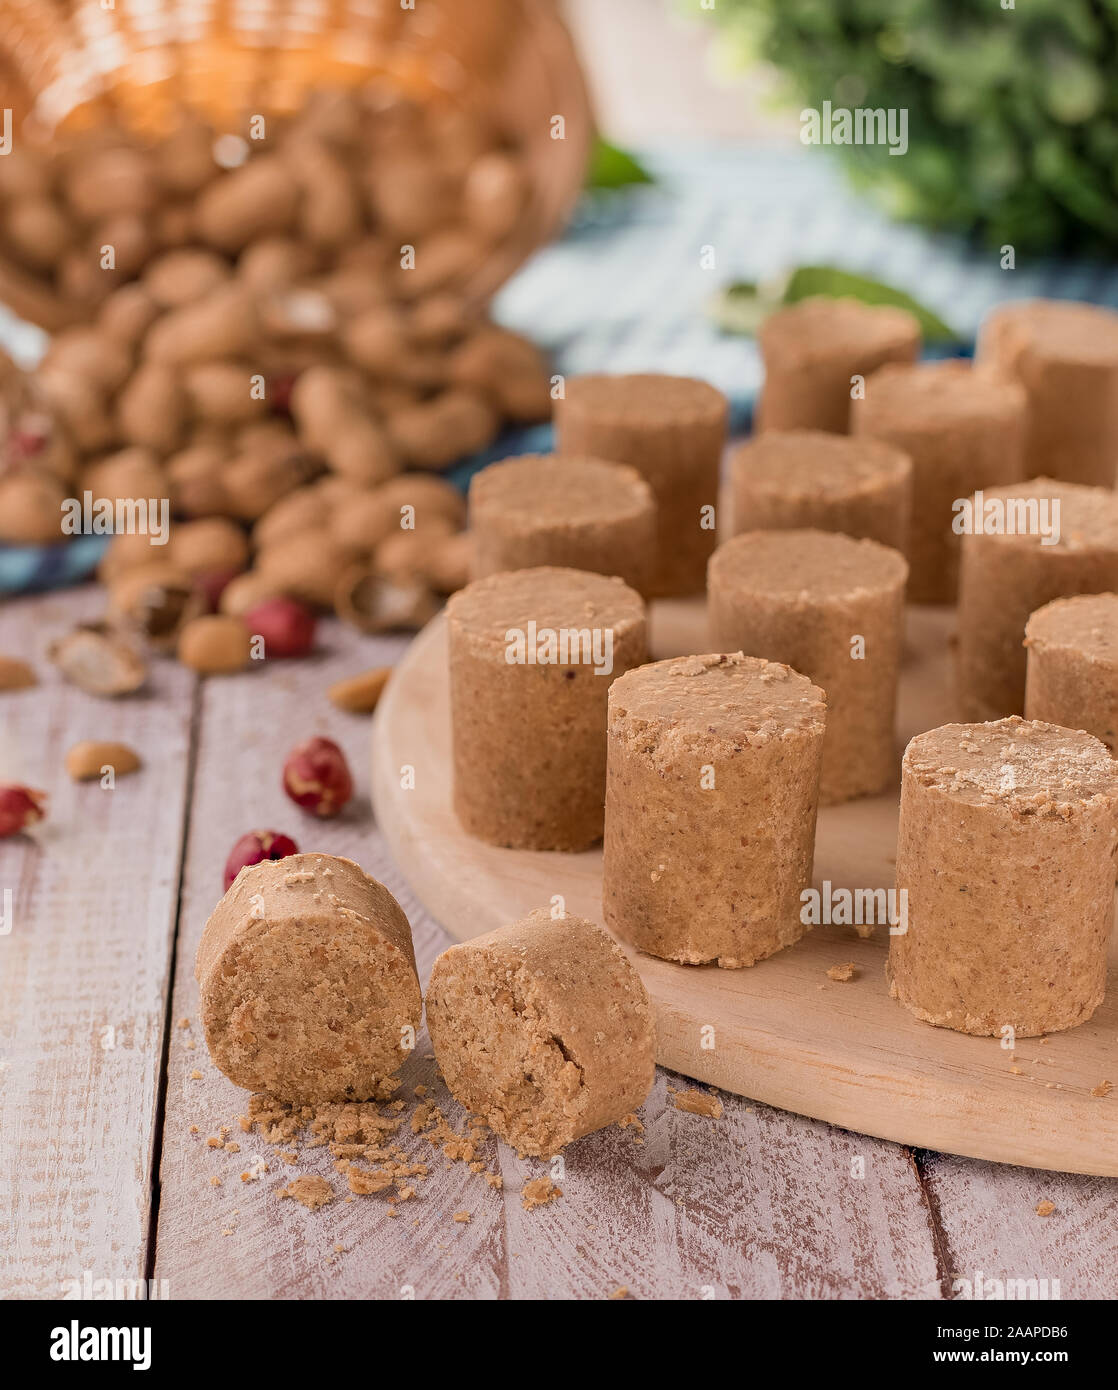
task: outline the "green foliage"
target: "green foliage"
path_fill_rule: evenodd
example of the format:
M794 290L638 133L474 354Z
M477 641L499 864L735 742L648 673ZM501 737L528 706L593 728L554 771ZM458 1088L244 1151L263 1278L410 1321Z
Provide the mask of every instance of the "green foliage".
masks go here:
M1008 0L717 0L712 9L695 0L681 0L689 8L722 24L729 51L739 63L761 60L774 64L784 76L783 97L801 107L904 108L908 110L908 154L891 156L885 146L834 146L856 181L892 214L934 227L973 233L992 246L1012 244L1020 251L1115 251L1118 247L1118 0L1015 0L1014 8L1001 8Z
M630 153L598 137L592 151L585 185L591 189L615 189L638 184L650 184L654 182L652 175Z

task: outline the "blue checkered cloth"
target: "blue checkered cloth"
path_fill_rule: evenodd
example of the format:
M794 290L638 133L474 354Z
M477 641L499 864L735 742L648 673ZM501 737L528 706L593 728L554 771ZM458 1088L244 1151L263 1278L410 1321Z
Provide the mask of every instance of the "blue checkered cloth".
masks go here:
M957 331L961 353L969 352L978 324L990 306L1007 299L1046 297L1088 300L1118 308L1118 267L1108 264L1022 260L1014 271L1001 270L998 253L888 220L851 191L823 150L681 144L642 152L641 158L658 180L655 186L588 198L566 236L540 252L503 288L494 305L498 320L540 342L565 376L592 370L665 372L706 378L728 395L734 431L747 429L762 371L754 341L718 331L704 310L720 287L733 280L762 280L800 264L829 264L868 275L913 294ZM0 593L72 583L89 575L105 542L84 537L67 545L45 548L0 548ZM463 488L475 471L494 459L551 448L550 426L507 432L491 448L451 469L450 477ZM24 361L34 360L39 338L9 318L0 318L0 341Z

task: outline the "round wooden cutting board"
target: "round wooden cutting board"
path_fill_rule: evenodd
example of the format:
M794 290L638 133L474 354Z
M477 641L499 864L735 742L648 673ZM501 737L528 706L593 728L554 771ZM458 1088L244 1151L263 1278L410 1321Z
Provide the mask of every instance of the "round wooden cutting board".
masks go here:
M921 1023L888 996L883 970L888 929L862 940L851 926L817 926L794 946L739 972L678 965L631 952L657 1009L659 1063L699 1081L856 1131L918 1147L1061 1171L1118 1176L1118 966L1112 949L1108 998L1089 1023L1068 1032L1018 1042L1016 1050ZM373 724L372 781L378 824L421 902L460 941L515 920L561 894L567 911L601 922L601 852L565 854L498 849L468 838L452 813L446 630L441 616L420 633L389 683ZM820 811L815 862L815 887L829 881L833 889L893 887L898 797L896 788L878 797ZM946 610L910 608L898 730L901 746L915 733L953 720L949 641L954 616ZM698 601L663 601L652 605L652 648L656 658L706 650L704 604ZM857 967L849 983L833 982L825 972L850 961Z

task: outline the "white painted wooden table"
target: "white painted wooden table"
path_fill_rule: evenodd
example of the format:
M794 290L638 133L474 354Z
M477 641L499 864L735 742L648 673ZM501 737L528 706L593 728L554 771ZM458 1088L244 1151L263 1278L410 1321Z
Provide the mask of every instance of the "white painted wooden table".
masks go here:
M59 1297L70 1279L155 1280L170 1298L399 1298L407 1285L417 1298L605 1298L623 1285L635 1298L945 1298L972 1276L1058 1279L1064 1299L1118 1295L1118 1183L1043 1173L904 1149L726 1095L721 1120L679 1112L668 1094L691 1083L662 1072L643 1111L644 1139L612 1127L569 1150L561 1200L527 1213L519 1200L522 1182L546 1170L487 1138L481 1155L505 1180L499 1191L415 1141L432 1174L394 1220L377 1197L334 1202L316 1213L276 1196L276 1186L305 1171L335 1177L327 1148L311 1150L281 1172L258 1137L239 1134L240 1153L209 1149L205 1140L244 1111L247 1099L210 1065L197 1024L193 957L231 844L246 829L265 826L292 832L301 847L351 855L390 886L411 918L422 978L449 939L419 906L383 847L368 800L368 721L334 711L324 692L337 677L399 657L404 639L367 639L327 624L316 657L201 684L172 662L157 663L149 693L122 702L97 701L61 684L44 659L48 640L102 601L94 590L11 602L0 611L0 653L32 658L43 681L35 690L0 696L0 781L24 781L51 793L50 818L30 836L0 841L0 895L12 891L12 930L0 944L0 1297ZM312 733L329 734L345 747L359 786L356 801L336 823L310 823L286 800L278 780L285 750ZM85 737L126 739L144 756L144 769L112 790L70 784L61 764L67 746ZM417 1082L437 1087L425 1036L404 1073L406 1096ZM238 1178L259 1147L272 1169L254 1184ZM1046 1219L1034 1210L1045 1199L1056 1207Z

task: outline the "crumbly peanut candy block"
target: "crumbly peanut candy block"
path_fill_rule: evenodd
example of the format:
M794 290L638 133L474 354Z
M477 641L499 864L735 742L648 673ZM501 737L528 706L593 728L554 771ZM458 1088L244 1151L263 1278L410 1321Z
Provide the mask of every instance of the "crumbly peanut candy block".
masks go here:
M887 970L892 995L926 1022L972 1034L1034 1036L1076 1026L1089 1018L1104 997L1107 941L1114 915L1115 858L1118 851L1118 766L1100 741L1085 733L1013 717L990 723L949 725L915 736L904 756L896 875L898 888L907 894L907 930L891 936Z
M865 378L888 362L916 362L922 339L918 321L906 311L890 306L870 306L854 299L813 296L771 314L763 323L757 336L766 374L756 412L756 431L800 429L816 429L843 434L849 432L854 377Z
M868 379L864 397L852 403L851 430L860 439L877 438L903 450L912 459L912 524L907 553L911 570L907 598L916 603L954 603L958 588L959 537L953 529L955 503L981 489L1003 485L1025 478L1026 397L1023 388L1008 376L958 360L885 366Z
M406 1059L421 1020L422 1005L408 920L390 892L349 859L310 852L243 868L207 922L195 969L201 992L200 1011L212 1060L235 1084L291 1102L350 1101L387 1096L395 1087L393 1075Z
M610 691L603 899L605 923L621 940L659 957L694 964L716 962L725 969L749 966L800 938L806 929L800 918L801 892L810 887L825 712L823 692L790 667L739 653L695 656L649 664L618 679Z
M447 606L455 811L466 832L502 847L575 851L586 849L602 836L606 763L605 732L608 691L613 678L646 660L646 623L642 597L618 578L565 568L540 567L495 575L473 583L452 597Z
M1036 300L1007 303L992 310L981 327L976 352L977 361L995 365L1020 381L1027 395L1026 476L1044 475L1082 484L1113 487L1118 479L1118 313L1105 307L1069 301Z
M709 598L711 640L717 647L785 663L809 678L826 693L827 711L820 793L821 804L832 804L880 791L897 776L898 751L894 743L895 713L902 644L907 564L898 552L873 541L827 532L805 530L744 533L718 548L710 563Z
M728 424L728 403L724 395L710 384L696 379L656 374L611 375L592 374L568 380L564 399L556 403L556 431L562 454L587 455L627 464L637 469L650 485L657 505L657 547L648 592L658 596L676 596L702 592L706 563L715 543L714 518L718 500L719 470Z
M551 565L615 575L640 591L648 587L656 546L656 505L650 486L633 467L596 458L534 455L514 458L490 465L474 476L469 489L469 518L472 543L471 578L481 578L504 571Z
M525 1155L552 1155L575 1139L617 1121L641 1105L653 1085L655 1062L654 1017L645 987L621 948L597 925L573 915L555 919L541 908L521 921L447 950L434 962L426 999L427 1022L437 1061L452 1095L469 1109L483 1116L499 1137Z
M850 536L875 540L905 552L909 530L912 483L912 461L899 449L870 437L854 438L818 430L767 431L737 446L730 454L734 532L806 529L840 532Z
M1027 671L1025 704L1027 717L1085 731L1105 742L1113 754L1118 752L1118 594L1107 593L1058 599L1033 613L1026 627Z
M1110 490L1041 478L984 492L983 510L988 514L982 533L972 532L963 536L958 615L958 689L961 712L969 720L988 720L1023 712L1026 674L1025 628L1032 612L1056 598L1118 590L1118 495ZM1004 535L988 529L1000 517L1023 516L1029 506L1035 514L1026 530ZM1054 521L1058 503L1059 533L1050 525L1051 544L1032 522Z

